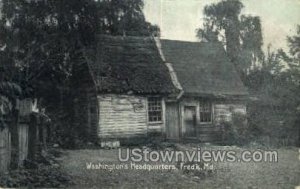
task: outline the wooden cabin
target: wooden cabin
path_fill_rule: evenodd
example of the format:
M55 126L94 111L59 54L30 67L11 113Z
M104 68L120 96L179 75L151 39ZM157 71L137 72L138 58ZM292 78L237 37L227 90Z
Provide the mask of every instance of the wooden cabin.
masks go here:
M165 102L167 97L171 94L179 92L174 87L167 67L162 60L156 46L155 40L150 37L132 37L110 36L102 35L98 37L98 43L96 49L85 52L85 60L82 62L88 62L78 67L74 79L74 86L76 90L74 101L75 106L74 111L74 122L81 133L89 137L89 139L105 141L116 139L122 139L146 137L152 134L157 134L162 135L165 131Z
M248 94L234 66L227 57L224 49L220 43L200 42L188 42L169 40L160 40L158 46L160 50L162 58L165 62L172 65L176 79L180 85L181 92L176 101L167 103L166 108L167 122L166 126L167 134L167 138L172 139L196 139L203 142L220 141L222 137L222 127L221 123L224 121L231 121L234 113L246 115L246 107L245 98Z
M246 114L246 109L244 98L247 92L233 65L228 59L221 44L215 43L185 42L180 41L164 40L148 37L132 37L110 36L102 35L98 37L97 48L83 52L83 57L74 74L74 85L75 91L74 106L74 123L81 133L90 139L104 141L136 137L146 137L156 132L161 136L176 140L187 139L197 139L201 141L217 141L220 136L216 134L221 132L220 124L222 120L230 121L234 112Z

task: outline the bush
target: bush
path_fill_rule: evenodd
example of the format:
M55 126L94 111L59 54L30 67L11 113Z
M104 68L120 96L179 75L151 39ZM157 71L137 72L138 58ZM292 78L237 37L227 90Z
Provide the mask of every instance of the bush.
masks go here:
M45 166L41 166L40 168L35 170L31 169L24 169L12 171L8 174L0 176L0 186L3 187L56 187L54 188L61 187L66 187L70 182L70 178L62 173L60 169L58 168Z
M225 121L222 123L221 124L223 127L224 128L223 137L224 144L229 145L244 145L248 143L251 139L251 133L247 123L247 117L244 115L236 113L233 113L232 117L232 121Z
M298 120L299 115L297 115L296 111L291 108L287 108L274 106L264 106L257 103L251 103L248 107L249 121L250 133L253 137L251 139L252 141L261 145L268 146L278 147L285 146L293 146L297 144L298 140L299 130L299 125Z
M61 167L55 157L59 157L61 154L61 152L54 149L49 149L49 151L41 154L37 161L33 162L25 161L24 168L16 170L12 170L5 174L0 175L0 187L12 187L17 188L21 187L32 188L38 187L47 188L59 188L57 187L64 188L71 184L71 178L63 171L62 171ZM33 163L35 168L32 168Z

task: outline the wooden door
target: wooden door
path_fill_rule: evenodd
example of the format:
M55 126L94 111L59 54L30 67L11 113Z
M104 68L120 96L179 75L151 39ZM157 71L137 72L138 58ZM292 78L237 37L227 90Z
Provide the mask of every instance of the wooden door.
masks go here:
M179 115L178 104L175 102L167 102L166 105L166 137L169 139L179 139Z
M184 109L184 116L183 121L184 119L185 133L185 137L189 138L190 137L196 137L196 106L185 106Z

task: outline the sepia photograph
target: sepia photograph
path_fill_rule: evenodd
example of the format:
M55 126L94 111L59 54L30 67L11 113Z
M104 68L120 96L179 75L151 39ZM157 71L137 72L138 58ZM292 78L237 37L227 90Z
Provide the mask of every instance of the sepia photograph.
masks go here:
M190 189L194 188L209 189L300 189L300 0L81 0L0 0L0 188L46 188L93 189L99 188L146 189Z

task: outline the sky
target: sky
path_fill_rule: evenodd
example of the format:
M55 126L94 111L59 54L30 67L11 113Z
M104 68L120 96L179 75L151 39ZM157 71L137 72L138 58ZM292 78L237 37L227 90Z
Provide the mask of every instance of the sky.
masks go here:
M144 0L145 2L144 12L147 20L153 24L160 26L161 32L161 38L168 39L188 41L197 41L196 34L196 29L202 26L203 20L203 10L204 6L218 1L220 0ZM297 24L300 24L300 0L241 0L244 6L242 14L260 16L262 24L264 43L264 50L266 50L268 45L271 44L272 49L282 48L287 50L286 36L296 35L296 28Z

